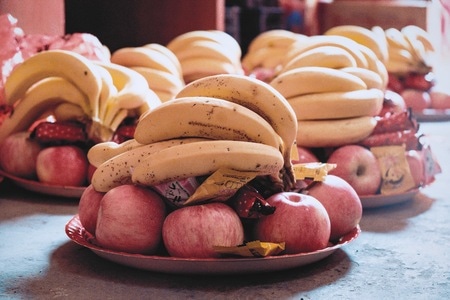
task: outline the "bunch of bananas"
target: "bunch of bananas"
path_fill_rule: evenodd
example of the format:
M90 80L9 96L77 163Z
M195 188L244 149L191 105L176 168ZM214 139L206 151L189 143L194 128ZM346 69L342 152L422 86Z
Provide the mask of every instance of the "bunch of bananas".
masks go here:
M179 60L171 50L164 46L156 43L151 43L138 47L126 47L116 50L111 56L111 62L130 68L144 76L148 84L148 87L156 93L162 102L172 99L185 85L183 78L181 66Z
M171 50L176 56L180 62L184 81L188 83L200 78L212 75L223 74L243 74L241 63L241 58L242 52L240 46L232 36L222 31L216 30L195 30L180 35L174 38L167 44L167 48Z
M431 40L429 33L417 26L413 25L409 25L400 29L392 28L385 29L385 35L387 40L389 57L386 63L386 66L389 72L398 76L404 76L411 72L425 74L432 70L433 62L435 53L435 49Z
M257 176L268 178L280 190L292 188L295 181L291 159L291 152L295 142L297 127L295 113L282 95L269 85L258 80L243 75L229 74L220 74L201 78L185 86L174 99L168 101L142 115L136 127L134 138L121 144L111 142L101 143L94 146L88 151L88 160L97 168L92 178L92 184L96 191L105 192L119 185L133 183L149 186L155 186L169 182L200 176L208 176L221 169L229 169L242 172L250 172Z
M298 124L297 145L307 147L334 147L342 145L356 143L370 135L376 123L375 117L382 109L385 91L388 81L388 74L382 60L383 56L378 57L370 48L347 37L330 34L310 37L306 40L299 41L291 44L281 66L280 70L269 84L276 89L285 97L296 113Z
M275 29L267 31L258 34L250 43L246 53L242 59L242 65L247 75L250 74L259 68L276 71L282 63L286 55L287 50L293 43L307 39L307 36L282 29Z
M50 50L35 54L16 67L5 82L5 92L7 104L13 107L13 113L3 122L0 133L0 142L4 140L7 136L15 132L26 130L36 121L50 115L54 116L56 120L75 120L85 124L89 139L95 143L110 140L118 127L127 117L137 117L145 111L157 106L161 103L156 94L149 89L144 78L138 73L130 69L111 63L94 62L74 52L62 50Z

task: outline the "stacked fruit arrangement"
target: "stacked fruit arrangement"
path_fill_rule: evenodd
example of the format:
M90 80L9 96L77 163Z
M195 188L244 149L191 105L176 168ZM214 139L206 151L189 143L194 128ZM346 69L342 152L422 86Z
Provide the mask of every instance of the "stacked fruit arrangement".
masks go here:
M96 167L91 184L81 196L79 208L79 220L94 243L111 250L133 253L156 254L190 258L204 258L219 257L224 254L242 255L242 247L249 257L260 251L266 255L274 255L282 252L292 254L315 251L327 247L330 242L335 243L345 234L355 234L362 212L361 201L352 186L337 176L327 175L328 165L310 166L314 173L321 173L320 180L311 185L313 178L297 180L291 156L296 150L297 122L295 113L287 101L275 88L264 82L244 75L221 74L200 78L186 85L174 98L141 115L135 131L134 138L120 144L110 141L94 145L88 152L89 162ZM243 241L255 241L252 252ZM308 190L296 191L301 180Z
M439 82L434 73L433 67L436 62L436 51L429 34L419 27L410 25L405 27L400 30L393 28L386 29L385 33L388 44L389 58L386 64L390 77L388 88L402 95L407 105L412 108L414 112L420 112L427 108L444 109L450 108L450 96L449 92L436 90L436 86Z
M241 63L241 58L242 52L240 46L232 36L224 32L216 30L197 30L185 33L178 36L173 39L167 44L167 48L171 50L176 56L181 64L182 74L185 82L188 83L202 77L219 74L243 74Z
M323 35L311 37L291 44L283 62L277 66L276 75L269 83L284 95L295 111L298 121L298 129L297 144L301 152L309 154L309 160L335 163L339 166L329 173L338 175L351 183L360 195L386 194L399 193L428 184L434 180L433 175L441 171L435 160L430 158L429 146L420 141L417 123L407 108L407 105L401 96L387 89L389 81L388 70L385 66L389 60L389 51L385 31L376 26L371 30L358 26L348 26L333 27ZM397 161L405 171L401 173L408 179L390 189L382 188L382 185L392 180L383 175L384 170L380 170L380 156L390 156L392 161ZM311 156L311 149L315 156Z
M6 80L5 85L6 104L12 107L12 113L2 122L0 134L0 140L2 152L1 168L6 172L20 177L35 178L37 174L41 182L52 183L59 175L54 173L51 180L38 175L47 171L38 172L35 164L29 162L30 168L25 172L19 171L17 166L24 162L20 158L29 148L21 146L23 153L14 150L14 145L17 135L30 141L23 141L23 146L28 142L39 145L33 148L42 150L51 146L67 146L76 147L83 154L93 144L120 138L121 126L130 120L135 120L144 112L161 104L157 95L149 89L145 78L135 71L113 63L94 62L74 52L62 50L49 50L34 55L16 67ZM82 180L77 180L75 185L83 185L88 181L86 172ZM35 160L35 152L30 159ZM50 167L44 165L40 170ZM68 181L67 186L74 181ZM83 160L86 161L86 153Z

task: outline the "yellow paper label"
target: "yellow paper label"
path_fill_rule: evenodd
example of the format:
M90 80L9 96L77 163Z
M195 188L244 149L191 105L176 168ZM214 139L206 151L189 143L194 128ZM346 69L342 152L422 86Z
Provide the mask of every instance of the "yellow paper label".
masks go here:
M414 179L411 174L405 153L405 145L400 145L396 146L387 146L373 147L369 150L377 157L381 172L382 180L380 193L386 195L396 194L405 192L415 187Z
M223 168L218 170L209 176L184 203L186 205L199 202L212 201L225 201L235 194L237 190L250 181L255 178L258 174L257 172L246 172Z
M326 176L328 172L336 167L336 164L331 164L316 162L310 163L301 163L293 165L294 173L296 180L311 179L315 181L324 181Z
M247 242L245 244L233 247L217 246L213 247L216 252L223 254L240 256L247 257L263 257L272 255L276 255L280 253L285 250L285 242L278 243L266 242L262 242L257 240L255 241Z

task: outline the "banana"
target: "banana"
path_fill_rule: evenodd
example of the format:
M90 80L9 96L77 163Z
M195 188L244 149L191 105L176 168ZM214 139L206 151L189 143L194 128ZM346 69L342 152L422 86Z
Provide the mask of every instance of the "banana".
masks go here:
M237 60L240 60L241 54L242 54L240 46L234 38L227 33L216 30L194 30L179 35L172 39L166 46L169 49L175 54L182 49L188 48L190 44L194 41L203 40L213 41L221 44L235 55Z
M180 91L185 85L184 81L178 76L170 73L158 70L145 67L130 67L134 70L141 74L146 80L150 89L154 90L156 92L157 90L164 91L171 95L174 95Z
M301 53L285 64L281 70L280 73L293 69L301 67L307 67L312 66L333 68L334 69L338 69L346 67L356 67L357 65L356 61L352 55L347 51L339 47L333 46L318 46L320 47L313 48L302 53Z
M64 78L75 86L86 95L91 110L90 114L95 118L98 114L98 103L102 85L101 77L93 63L89 60L81 55L74 52L62 50L48 50L36 54L27 59L22 63L14 68L6 81L4 86L5 92L5 97L7 104L12 105L22 98L30 87L37 82L45 78L55 76ZM84 102L79 104L87 111Z
M236 140L257 142L273 146L278 149L282 148L280 137L276 133L270 124L259 115L253 111L243 106L225 100L209 97L186 97L182 98L177 98L163 103L158 107L141 116L136 127L134 138L140 143L147 144L174 138L189 137L201 137L213 139Z
M59 104L53 109L53 110L52 114L57 121L78 121L84 123L88 122L90 118L90 116L86 115L86 114L80 106L76 104L68 102L63 102Z
M386 39L388 43L388 49L394 48L403 49L409 52L410 52L414 49L412 49L410 44L409 43L406 39L404 35L399 29L395 28L386 28L385 33Z
M296 41L301 38L301 35L295 33L287 30L281 29L273 29L260 33L249 42L247 53L251 53L259 49L266 48L286 48Z
M257 113L269 123L280 137L283 142L285 165L287 181L291 175L290 155L295 141L297 129L296 115L292 108L284 97L278 91L268 84L257 79L242 75L222 74L221 75L211 76L199 79L187 85L178 93L177 98L199 96L211 97L223 99L243 106Z
M217 37L216 41L220 42L220 43L225 45L225 49L226 47L229 51L231 50L234 54L238 62L239 60L240 62L242 54L242 50L239 43L238 42L233 36L228 33L224 31L218 30L210 30L210 32L211 32L217 36Z
M373 89L371 88L382 90L386 89L385 88L385 82L384 82L382 77L376 72L369 69L367 69L356 67L348 67L340 69L340 70L356 76L362 79L365 83L368 89Z
M289 98L288 101L296 113L298 120L314 120L337 119L341 119L353 117L368 116L376 116L381 111L384 98L384 94L382 90L376 89L371 89L367 90L358 90L346 92L334 92L310 94Z
M265 48L256 49L255 51L247 53L242 60L242 65L244 69L248 71L260 67L271 69L276 69L283 64L283 61L286 54L286 49L282 48L273 48L267 47Z
M101 92L99 98L98 117L98 121L101 122L100 120L104 120L106 114L107 104L110 99L111 98L117 96L118 91L115 85L111 74L109 71L102 67L98 66L98 69L101 76L102 83L102 87Z
M132 175L132 183L148 186L152 186L175 180L199 176L209 175L220 169L229 169L248 172L254 172L261 176L269 175L275 183L280 183L279 173L283 165L283 158L278 149L268 145L257 143L242 141L211 140L191 143L174 146L151 154L134 168Z
M322 120L306 120L298 121L297 145L307 147L336 147L344 145L357 143L370 135L375 127L377 122L375 117L365 116L351 118L339 119L334 120L330 119Z
M106 192L115 187L120 185L132 183L131 178L132 174L137 166L148 157L157 152L177 145L202 141L205 140L200 138L188 138L184 139L173 139L145 145L140 144L133 140L124 146L109 144L99 146L95 149L88 151L88 159L92 160L96 164L100 163L94 172L91 183L96 191ZM106 149L108 155L103 155L106 153L97 153ZM112 156L108 158L111 154Z
M370 29L361 26L355 25L339 25L331 28L326 31L323 35L332 35L343 36L351 39L358 43L368 47L368 48L372 50L381 61L384 62L388 60L388 50L386 44L379 37L375 32Z
M385 32L385 30L380 26L376 25L377 26L373 26L371 29L374 33L376 37L380 47L380 49L384 49L383 50L384 55L388 55L382 61L381 59L379 60L383 62L381 63L386 63L386 62L389 58L388 47L389 49L387 38Z
M358 45L361 52L366 58L368 62L368 67L367 69L372 71L378 74L381 78L383 87L383 91L387 86L389 78L388 77L388 73L384 62L383 62L379 59L378 58L372 50L367 47L363 45Z
M136 71L124 66L113 63L106 63L96 62L98 66L104 68L111 74L114 85L117 89L117 94L109 98L106 104L105 116L104 116L103 120L104 125L108 126L113 123L113 120L121 109L126 109L128 110L137 108L147 101L149 96L150 95L157 98L157 95L149 89L146 79ZM122 116L124 113L120 113Z
M285 56L283 64L284 65L294 57L301 53L314 48L322 46L334 46L342 48L350 53L356 61L358 67L368 68L368 63L365 57L361 52L358 47L358 43L351 39L343 36L325 35L310 36L306 41L299 41L294 43L290 46L288 51Z
M182 65L184 60L195 58L209 58L228 63L235 65L240 65L240 61L235 58L233 53L230 53L229 49L218 43L213 41L205 40L198 40L192 42L189 46L183 49L179 49L176 54L177 58L178 58Z
M407 39L412 40L416 40L423 44L425 51L429 51L433 52L436 50L432 41L429 33L420 27L415 25L407 25L401 29L401 32Z
M183 78L185 82L188 83L201 78L212 75L223 74L237 74L241 73L234 65L230 63L224 62L209 58L193 58L182 61Z
M14 112L9 117L5 119L1 126L0 135L0 143L8 136L13 133L26 130L44 113L55 108L59 104L65 102L80 106L87 106L86 102L88 101L85 94L80 89L70 82L60 77L49 77L39 81L30 88L29 88L25 94L14 108ZM82 110L86 113L84 109Z
M113 157L144 145L139 143L135 139L131 139L120 143L120 144L112 141L108 141L95 144L88 150L87 154L88 162L95 167L99 167L103 163Z
M300 67L302 68L293 69L277 75L270 83L270 85L280 92L286 99L305 94L342 91L363 90L367 89L367 87L363 80L356 76L337 69L322 67Z
M171 61L176 67L178 71L178 73L173 75L176 75L181 76L182 72L181 65L176 55L169 49L165 46L157 43L151 43L143 45L143 47L152 49L160 52L169 58Z
M112 53L111 58L111 62L120 65L130 68L139 66L151 68L167 72L174 74L179 74L179 71L177 65L175 65L169 57L159 51L153 49L148 47L125 47L117 50Z

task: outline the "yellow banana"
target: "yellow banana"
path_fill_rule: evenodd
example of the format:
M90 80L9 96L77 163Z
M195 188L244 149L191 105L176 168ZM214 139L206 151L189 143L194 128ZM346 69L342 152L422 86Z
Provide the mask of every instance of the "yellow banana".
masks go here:
M349 73L358 77L364 81L368 89L374 88L375 89L384 90L385 88L385 83L380 75L374 71L367 69L356 67L346 67L339 70Z
M414 40L418 41L423 44L425 51L429 51L434 52L435 48L430 35L429 33L420 27L415 25L407 25L401 29L401 33L408 39L410 40Z
M270 145L281 150L281 140L270 124L259 115L253 111L243 106L225 100L209 97L185 97L183 98L177 98L163 103L158 107L149 111L140 118L136 128L134 137L139 143L146 144L168 139L186 137L200 137L213 139L236 140L257 142Z
M216 30L194 30L179 35L172 39L166 46L169 49L175 54L182 49L187 48L193 41L204 40L213 41L221 44L235 55L237 60L240 60L241 54L241 49L239 45L235 39L227 33Z
M114 83L112 76L109 71L102 67L98 65L98 69L101 76L102 83L102 87L101 92L99 97L98 112L98 122L102 123L102 120L104 120L106 114L107 104L111 98L117 96L118 91Z
M22 98L30 87L37 82L45 78L54 76L61 77L70 82L86 95L90 108L92 117L98 116L98 103L102 85L101 78L94 64L89 60L81 55L74 52L62 50L49 50L35 54L16 67L9 76L5 83L5 93L7 104L13 105L17 101Z
M376 125L377 121L374 117L367 116L358 117L341 119L311 120L306 120L298 121L298 126L297 145L307 147L336 147L356 143L362 140L371 134Z
M184 81L180 77L167 72L149 68L145 67L132 67L131 69L135 70L143 76L146 80L150 89L154 90L156 92L157 90L166 92L171 95L174 95L180 91L185 85Z
M260 176L270 176L274 182L280 183L279 173L283 166L283 158L279 150L271 146L263 144L243 141L217 140L190 143L174 146L151 154L137 165L132 172L132 182L142 185L151 186L175 180L179 180L192 177L209 175L220 169L230 169L238 171L253 172Z
M378 43L384 54L385 55L384 60L382 59L379 60L383 63L385 63L389 58L388 47L388 43L385 31L381 26L375 25L377 26L373 26L371 29L374 33L377 39Z
M200 78L207 76L221 74L238 74L242 72L236 69L235 65L230 63L224 62L209 58L190 58L192 59L187 59L182 62L183 76L185 82L188 83Z
M331 28L327 30L324 34L327 35L332 35L343 36L349 38L362 45L366 46L373 51L380 60L384 62L388 59L388 50L386 46L383 42L378 36L375 32L370 29L361 26L355 25L339 25Z
M242 60L242 65L245 70L249 71L254 69L260 67L271 69L275 69L281 66L285 57L286 53L286 49L282 48L272 48L269 47L265 48L256 49L255 51L247 53Z
M404 35L399 29L395 28L389 28L385 30L385 33L388 44L388 49L395 48L407 50L409 52L413 51L412 50L411 46L409 43L406 39Z
M259 49L266 48L286 48L296 41L301 38L301 36L293 32L287 30L281 29L273 29L260 33L250 41L248 48L247 53L251 53Z
M281 73L293 69L301 67L317 66L318 67L326 67L336 69L347 67L356 67L357 65L356 61L352 55L349 52L342 48L334 46L318 46L320 47L313 48L297 55L284 65L280 72Z
M388 77L388 73L384 62L383 62L379 59L378 58L372 50L367 47L363 45L358 45L361 52L366 58L368 62L368 66L367 69L372 71L376 73L381 77L383 88L384 90L387 86L389 78Z
M341 119L353 117L368 116L376 116L381 110L383 105L384 95L383 91L378 89L371 89L367 90L360 90L345 92L334 92L311 94L303 95L287 99L296 113L298 120L316 120L337 119Z
M368 68L368 63L365 57L358 48L358 43L351 39L343 36L327 35L318 35L309 37L306 41L301 41L293 43L289 48L289 51L286 53L285 58L283 65L290 61L294 57L303 52L320 46L334 46L342 48L349 52L354 58L356 61L358 67Z
M235 58L233 53L230 53L229 49L218 43L214 41L204 40L198 40L192 42L189 46L183 49L179 49L176 54L177 57L182 65L184 60L195 58L209 58L228 63L235 65L239 65L240 61Z
M14 112L9 117L5 119L1 126L0 135L0 142L2 142L6 137L15 132L27 130L37 118L47 111L53 110L59 103L67 102L82 107L86 107L87 99L85 95L80 89L70 82L60 77L49 77L41 80L30 88L29 88L20 101L14 108ZM90 114L85 114L89 117L90 117Z
M236 103L256 112L270 124L283 141L283 154L285 161L286 177L294 176L290 173L292 167L290 163L291 149L294 145L297 129L297 125L295 113L287 101L278 91L268 84L257 79L242 75L224 74L206 77L195 81L187 85L180 91L176 97L182 97L203 96L224 99L228 101Z
M136 71L124 66L113 63L103 63L97 62L97 64L105 69L111 74L114 85L117 89L117 93L114 97L110 97L107 101L105 115L102 121L103 121L104 125L108 126L113 123L113 120L121 109L129 110L138 108L140 106L148 100L149 94L157 98L157 95L149 89L146 79ZM122 115L125 113L119 113Z
M177 74L172 74L174 75L178 75L176 76L180 77L182 73L181 65L176 55L169 49L165 46L157 43L148 43L150 44L145 44L143 47L152 49L160 52L169 58L174 65L175 65L178 72Z
M53 110L52 114L57 121L78 121L83 123L87 123L91 118L90 116L86 115L86 114L81 107L77 104L72 103L68 102L63 102L59 104L53 109Z
M146 67L168 72L174 74L179 74L179 71L177 65L175 65L169 57L159 51L153 49L148 47L125 47L117 50L113 52L111 58L111 62L120 65L130 68L139 66Z
M233 52L238 62L239 61L241 60L242 52L240 45L234 37L228 33L224 31L218 30L210 30L210 32L211 32L217 36L216 41L220 42L220 43L225 45L225 49L226 48Z
M131 139L120 143L120 144L112 141L108 141L95 144L88 150L87 157L90 163L95 167L99 166L106 161L113 157L144 145L139 143L135 139Z
M135 142L131 142L123 147L114 147L112 152L117 154L109 158L105 159L107 157L99 157L97 163L104 161L99 165L98 165L92 177L92 185L96 191L106 192L115 187L120 185L132 183L131 178L133 172L136 167L149 156L159 151L181 144L203 141L205 139L195 138L188 138L184 139L173 139L145 145L140 144ZM89 149L88 156L93 160L94 154ZM94 149L93 152L98 152L98 149Z
M280 92L285 98L289 98L305 94L342 91L362 90L367 89L367 87L363 80L356 76L337 69L322 67L302 67L287 71L276 76L270 83L270 85Z

